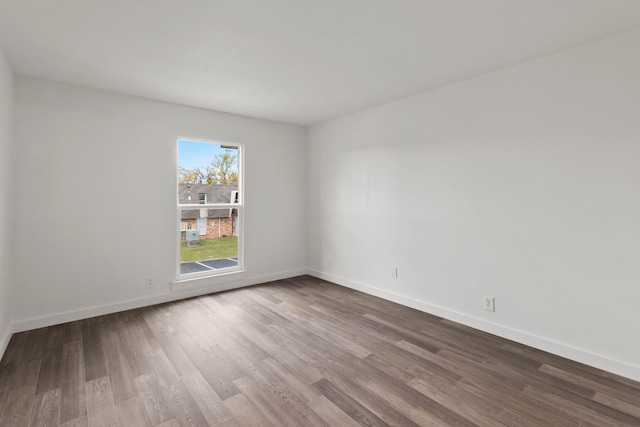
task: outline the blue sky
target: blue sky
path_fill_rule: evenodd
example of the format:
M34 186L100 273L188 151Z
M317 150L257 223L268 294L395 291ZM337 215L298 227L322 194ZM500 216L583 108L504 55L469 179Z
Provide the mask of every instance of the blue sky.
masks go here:
M233 155L237 155L239 151L231 149L225 149L221 147L221 144L217 143L200 142L191 140L182 139L178 141L179 156L178 154L178 166L188 169L209 165L216 155L228 152Z

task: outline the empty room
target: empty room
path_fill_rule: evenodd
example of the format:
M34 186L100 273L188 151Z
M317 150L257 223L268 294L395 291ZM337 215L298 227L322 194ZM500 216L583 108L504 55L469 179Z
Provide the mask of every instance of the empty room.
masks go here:
M640 3L635 0L325 0L0 0L0 426L126 427L239 426L640 426Z

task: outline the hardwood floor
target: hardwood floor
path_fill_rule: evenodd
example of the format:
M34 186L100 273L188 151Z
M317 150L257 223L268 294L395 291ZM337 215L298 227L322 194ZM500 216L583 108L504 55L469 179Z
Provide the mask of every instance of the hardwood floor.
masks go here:
M640 383L576 363L377 298L307 276L14 334L0 365L0 426L303 426L599 426L640 426Z

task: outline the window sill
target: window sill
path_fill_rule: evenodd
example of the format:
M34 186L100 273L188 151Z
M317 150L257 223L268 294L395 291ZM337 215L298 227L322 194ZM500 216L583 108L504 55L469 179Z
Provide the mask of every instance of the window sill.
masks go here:
M195 289L210 288L211 291L215 291L228 289L229 285L236 284L241 281L245 280L248 276L246 270L236 270L228 272L214 275L185 278L179 278L172 282L171 287L171 291L183 291Z

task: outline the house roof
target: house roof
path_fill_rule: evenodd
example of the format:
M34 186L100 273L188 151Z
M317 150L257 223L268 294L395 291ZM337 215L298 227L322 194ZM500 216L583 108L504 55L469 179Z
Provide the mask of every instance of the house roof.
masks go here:
M183 210L181 214L181 219L194 219L200 217L199 198L199 194L206 194L206 204L219 203L230 203L233 192L238 190L238 184L189 184L179 183L178 190L178 200L180 204L193 204L195 209L191 210ZM207 209L207 218L224 218L229 217L231 213L231 209Z

